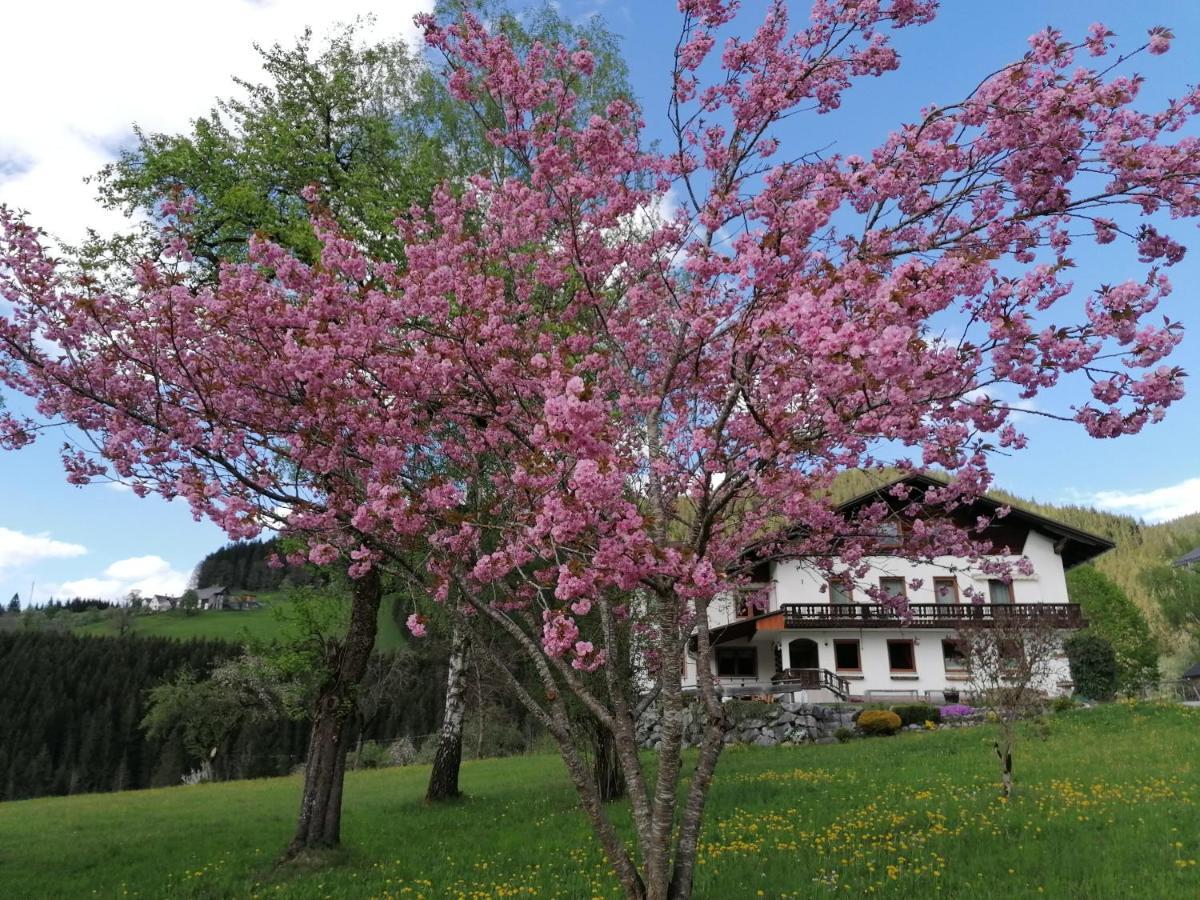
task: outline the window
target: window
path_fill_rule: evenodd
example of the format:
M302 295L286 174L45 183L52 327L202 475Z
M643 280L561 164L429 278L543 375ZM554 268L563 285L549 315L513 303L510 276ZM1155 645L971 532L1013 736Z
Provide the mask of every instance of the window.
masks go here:
M906 593L905 580L900 577L881 577L879 583L882 593L888 597L893 597L902 599L906 597Z
M960 675L966 673L967 666L965 656L956 642L951 640L942 640L942 647L945 672L949 675Z
M853 602L852 595L853 590L851 582L848 578L841 577L828 580L829 602L836 605L848 605Z
M757 655L757 647L717 647L715 651L718 675L726 677L747 677L756 678L758 674Z
M902 524L897 520L882 522L878 529L877 533L879 540L879 546L882 548L897 548L901 546L902 542Z
M834 639L834 650L835 668L839 671L852 671L857 672L861 671L861 661L860 642L855 639Z
M912 640L888 640L887 645L889 665L892 672L911 673L916 672L914 644Z
M935 598L936 604L949 605L959 604L959 597L957 581L954 577L935 577L933 581Z
M1018 640L1000 640L998 644L999 659L1002 669L1010 671L1019 669L1024 663L1025 659L1024 648Z
M990 579L988 583L990 603L1000 605L1013 604L1013 592L1011 584L998 579Z

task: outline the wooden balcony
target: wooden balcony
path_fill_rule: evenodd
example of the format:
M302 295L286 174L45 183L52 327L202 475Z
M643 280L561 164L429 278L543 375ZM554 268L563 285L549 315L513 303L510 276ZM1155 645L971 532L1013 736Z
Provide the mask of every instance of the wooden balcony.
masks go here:
M1078 604L910 604L906 617L885 606L874 604L820 604L781 604L780 610L783 614L783 627L789 629L821 627L838 628L889 628L904 627L954 629L966 624L985 624L1016 619L1067 629L1081 628L1086 624Z

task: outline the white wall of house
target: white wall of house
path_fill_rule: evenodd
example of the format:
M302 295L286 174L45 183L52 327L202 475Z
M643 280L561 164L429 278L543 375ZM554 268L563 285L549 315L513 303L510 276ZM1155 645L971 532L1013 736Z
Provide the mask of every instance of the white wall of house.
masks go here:
M781 645L784 669L789 667L788 642L799 637L810 638L818 644L819 666L850 680L853 695L890 691L925 694L967 687L959 673L946 671L942 642L953 632L926 628L868 629L812 629L757 632L751 639L758 648L758 683L768 683L775 672L775 645ZM872 570L863 582L877 585L880 577L899 577L908 582L919 578L924 584L916 591L906 588L909 604L936 604L934 578L955 577L960 602L969 603L965 591L971 586L989 602L989 577L961 560L949 557L919 564L889 555L871 558ZM1060 604L1069 603L1064 568L1052 537L1031 529L1021 552L1034 566L1030 576L1014 574L1011 589L1012 602L1020 604L1041 603ZM773 566L773 579L768 591L768 611L775 611L784 603L823 604L831 601L823 575L799 563L780 563ZM834 640L853 639L860 641L861 672L837 670L834 655ZM913 640L915 672L893 672L889 666L888 640ZM737 620L738 599L728 595L717 599L709 608L710 625L715 627ZM1062 692L1059 684L1069 682L1069 669L1065 658L1057 660L1055 675L1041 688L1051 694ZM731 685L749 685L754 678L725 677L721 682ZM873 602L858 588L852 599L859 603ZM694 684L694 660L688 660L688 683ZM739 640L722 646L748 646L748 640Z
M880 577L899 577L908 582L918 578L924 582L916 592L906 587L908 602L915 604L935 604L934 578L955 577L961 602L968 602L964 591L971 586L988 598L988 576L969 566L965 560L947 557L928 562L914 563L898 557L879 556L868 559L873 569L859 584L877 585ZM1029 531L1022 553L1032 563L1034 571L1030 577L1013 573L1012 595L1014 603L1044 603L1057 604L1069 602L1061 557L1055 552L1053 539L1039 532ZM770 610L778 609L782 603L828 603L830 598L823 575L800 563L789 562L773 565L773 583L770 589ZM715 604L714 625L732 621L732 603ZM853 599L861 604L871 600L861 590L856 590ZM1019 558L1015 557L1000 557L1014 563Z
M813 629L757 632L752 641L739 640L720 645L725 648L754 646L757 650L757 677L722 677L718 679L724 686L739 687L769 684L775 672L775 648L780 647L784 669L789 667L790 643L797 639L809 639L817 644L819 666L849 681L851 695L887 699L888 695L901 696L909 693L922 697L939 695L948 690L968 691L969 687L962 672L946 666L943 641L953 638L952 630L924 629L873 629ZM889 665L888 641L912 641L916 671L893 671ZM1039 688L1050 696L1065 692L1070 679L1068 662L1064 656L1054 660L1053 673ZM836 664L835 641L859 641L860 670L839 669ZM687 684L694 684L696 662L689 657L687 664Z

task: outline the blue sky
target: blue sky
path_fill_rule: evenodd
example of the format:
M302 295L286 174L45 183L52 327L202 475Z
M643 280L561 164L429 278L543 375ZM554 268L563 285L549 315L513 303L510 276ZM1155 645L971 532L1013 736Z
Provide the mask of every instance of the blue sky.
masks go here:
M184 26L150 0L122 0L73 33L88 35L77 40L53 25L66 13L76 17L101 5L50 0L21 6L0 37L0 54L44 86L37 98L13 98L0 125L0 200L29 209L34 220L65 236L75 236L86 223L110 228L117 224L96 209L82 180L120 146L134 120L155 129L179 129L230 87L229 75L253 74L252 41L287 41L310 23L319 34L333 22L373 8L381 17L375 33L398 33L425 2L350 2L213 0L219 14L187 18L187 45L175 45ZM1158 103L1200 77L1200 4L1155 0L1132 3L1113 0L1011 0L1002 4L950 0L932 25L902 32L895 41L903 56L901 71L856 86L839 111L827 117L798 119L779 134L791 154L828 145L840 153L866 152L925 104L958 99L988 73L1024 53L1028 35L1052 23L1072 37L1082 36L1090 22L1102 21L1118 34L1123 46L1135 46L1151 25L1168 24L1177 35L1171 54L1139 58L1135 68L1147 76L1144 103ZM0 600L17 592L27 600L32 580L37 601L52 593L121 594L135 587L147 592L178 589L198 559L225 540L213 525L193 522L187 508L100 485L80 489L65 484L52 438L18 453L0 454ZM1029 450L994 463L1000 485L1019 494L1053 502L1087 502L1155 520L1200 510L1200 392L1195 387L1163 423L1131 438L1103 442L1088 439L1077 428L1027 417L1022 423L1032 439ZM672 1L559 0L561 13L576 19L599 13L621 37L652 136L666 136L661 126L677 19ZM1165 312L1200 332L1200 244L1192 224L1178 232L1195 250L1170 273L1176 289ZM1130 257L1079 244L1076 282L1080 289L1128 276ZM1189 372L1200 373L1199 332L1187 338L1176 358ZM795 18L807 16L808 3L792 3ZM746 0L744 22L762 7ZM81 82L75 71L98 73ZM179 49L163 57L164 42Z

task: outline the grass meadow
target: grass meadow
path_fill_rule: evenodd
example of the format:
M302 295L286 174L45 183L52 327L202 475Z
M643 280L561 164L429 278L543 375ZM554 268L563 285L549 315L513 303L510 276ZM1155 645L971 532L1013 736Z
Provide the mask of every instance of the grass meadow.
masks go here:
M131 632L142 637L162 637L178 639L203 638L240 642L250 639L269 640L280 635L287 627L284 616L288 602L285 594L264 594L259 597L262 608L245 610L213 610L197 611L192 616L181 610L141 614L134 617ZM377 650L389 650L400 646L404 639L391 611L391 602L381 605L378 622ZM92 616L92 621L72 628L77 635L110 636L119 633L114 617L101 614Z
M701 898L782 897L1175 898L1200 896L1200 709L1121 704L1058 714L1040 736L1031 731L1016 753L1017 794L1009 803L998 799L989 726L850 741L844 745L732 749L724 756L713 791L695 892ZM465 762L461 779L467 798L446 808L427 809L422 803L426 766L353 773L347 780L343 851L319 864L274 868L273 859L289 836L300 786L297 777L0 804L0 897L341 898L541 897L582 898L618 896L555 756Z

